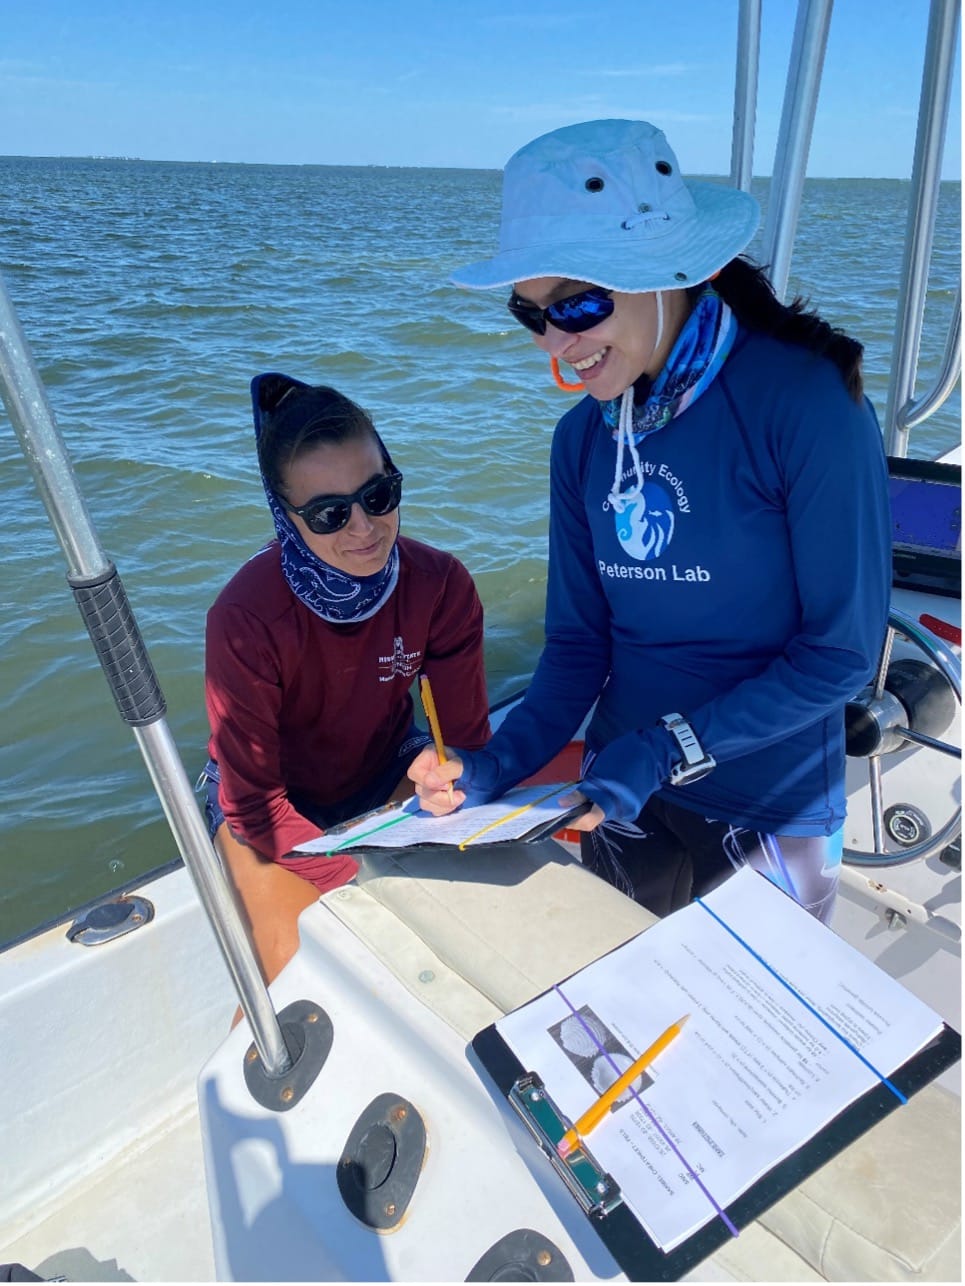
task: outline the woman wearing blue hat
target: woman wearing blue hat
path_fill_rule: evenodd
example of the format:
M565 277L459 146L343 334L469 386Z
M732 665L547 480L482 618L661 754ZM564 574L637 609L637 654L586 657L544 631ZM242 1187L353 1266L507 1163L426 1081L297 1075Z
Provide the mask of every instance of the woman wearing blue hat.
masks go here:
M884 453L875 414L861 392L861 346L800 305L781 305L760 269L739 255L754 235L760 213L752 196L724 185L684 180L663 132L644 122L609 120L570 126L538 138L513 156L505 169L500 251L455 273L454 282L472 289L509 288L508 310L550 357L555 379L588 394L557 425L552 450L546 642L530 688L484 750L456 755L441 767L430 748L408 770L427 808L440 814L452 807L446 783L456 780L455 803L493 798L544 765L572 738L591 709L581 789L595 805L582 821L583 862L658 914L675 909L749 860L825 921L831 914L840 862L845 810L844 706L873 673L886 622L890 577L890 526Z

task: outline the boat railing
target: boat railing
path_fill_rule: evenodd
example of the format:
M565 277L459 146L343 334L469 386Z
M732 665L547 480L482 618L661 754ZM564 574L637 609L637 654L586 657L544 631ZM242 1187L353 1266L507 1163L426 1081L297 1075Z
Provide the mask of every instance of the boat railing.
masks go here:
M910 429L936 410L950 394L960 370L961 295L959 291L945 349L945 361L936 386L917 403L913 402L941 175L941 165L950 103L959 18L959 0L932 0L926 44L918 124L906 233L884 434L889 456L907 456Z
M939 374L931 390L915 401L908 401L898 412L896 423L897 431L906 433L922 423L942 405L952 392L961 375L961 285L957 290ZM896 456L900 452L895 450L890 453Z
M833 0L801 0L797 13L762 239L762 257L778 296L783 299L786 292L822 75Z
M931 0L924 58L918 120L883 437L889 456L904 457L908 452L909 432L941 407L961 377L961 290L957 291L940 371L933 387L915 401L914 397L941 177L941 165L948 119L959 21L959 0ZM786 293L834 0L799 0L761 247L761 258L780 299ZM762 0L740 0L730 181L744 190L751 190Z
M759 75L762 0L740 0L738 30L732 139L731 180L733 186L749 192L751 188Z

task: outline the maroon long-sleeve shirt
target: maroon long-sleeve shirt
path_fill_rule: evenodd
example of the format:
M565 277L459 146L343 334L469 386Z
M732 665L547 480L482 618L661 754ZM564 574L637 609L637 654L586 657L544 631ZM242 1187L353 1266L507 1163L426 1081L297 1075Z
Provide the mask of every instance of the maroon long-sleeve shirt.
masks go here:
M469 573L453 556L407 538L399 537L400 568L396 590L375 615L360 623L334 625L323 621L294 595L282 574L278 542L271 543L238 571L212 605L207 618L205 688L211 734L209 750L221 771L220 802L231 829L257 851L276 861L323 832L291 805L290 793L323 807L344 801L387 770L413 721L412 683L422 670L429 674L443 735L449 744L469 749L481 747L489 738L488 705L483 664L483 610ZM347 866L340 880L334 868L324 882L331 887L355 873L351 858L331 859Z

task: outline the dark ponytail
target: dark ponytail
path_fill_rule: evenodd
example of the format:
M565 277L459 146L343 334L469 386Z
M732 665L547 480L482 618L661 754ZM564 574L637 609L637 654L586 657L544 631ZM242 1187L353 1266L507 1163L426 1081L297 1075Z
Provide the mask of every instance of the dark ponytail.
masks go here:
M763 268L744 258L736 258L724 266L712 283L715 290L728 304L741 324L747 328L802 347L825 356L837 366L852 397L859 402L864 394L861 369L863 346L844 332L833 327L815 312L807 309L805 300L798 296L787 306L777 298Z
M371 438L379 447L387 468L392 468L392 461L368 413L350 399L331 387L320 385L311 386L286 375L269 373L252 380L252 396L254 407L259 467L268 486L277 494L284 494L284 479L288 470L301 455L320 446L341 444L354 439Z

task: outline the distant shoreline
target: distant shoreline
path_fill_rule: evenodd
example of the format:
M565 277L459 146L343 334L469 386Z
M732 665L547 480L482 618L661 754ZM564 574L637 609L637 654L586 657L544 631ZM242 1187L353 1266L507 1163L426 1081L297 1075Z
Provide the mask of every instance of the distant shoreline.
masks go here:
M453 170L471 173L502 173L495 168L452 165L448 166L416 166L375 163L344 164L320 162L223 161L217 159L207 160L179 160L130 156L86 155L12 155L0 155L0 163L8 161L60 161L185 166L212 166L246 168L368 170L440 171ZM887 182L910 183L910 177L871 175L850 176L809 174L805 181L840 182ZM726 179L730 176L720 173L695 174L691 178ZM942 184L961 184L961 178L942 178ZM770 180L773 176L769 174L754 174L754 180Z

